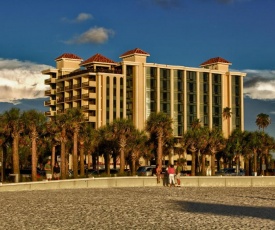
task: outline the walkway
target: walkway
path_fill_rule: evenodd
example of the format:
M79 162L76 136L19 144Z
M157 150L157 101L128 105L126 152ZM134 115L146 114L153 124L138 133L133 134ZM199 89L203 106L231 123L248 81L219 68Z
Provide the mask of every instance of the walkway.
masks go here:
M75 189L38 191L4 192L0 192L0 229L16 229L20 230L41 229L45 230L54 229L66 230L87 229L175 229L197 229L201 230L206 229L274 229L275 225L275 188L197 188L191 187L187 188L149 187L142 187L138 188Z

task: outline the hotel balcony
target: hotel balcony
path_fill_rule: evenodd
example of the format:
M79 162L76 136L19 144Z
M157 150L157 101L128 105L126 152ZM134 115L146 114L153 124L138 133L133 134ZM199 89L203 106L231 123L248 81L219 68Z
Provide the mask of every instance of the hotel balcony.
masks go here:
M62 97L57 99L57 103L63 103L64 102L64 98Z
M73 97L65 97L65 102L72 101L73 99Z
M81 84L79 83L80 84L75 84L73 85L73 89L81 88Z
M82 84L82 88L92 87L96 87L96 81L91 81L89 82L83 82Z
M82 108L80 109L84 110L84 111L89 109L89 105L84 105L80 107Z
M55 116L56 114L56 112L54 111L49 111L45 112L45 115L48 116Z
M57 109L57 114L61 114L64 113L64 110L59 109L58 111Z
M47 106L56 105L56 100L49 100L44 102L44 106Z
M51 79L47 79L44 81L45 85L49 85L50 84L56 83L56 78L49 78Z
M89 110L96 110L96 105L92 104L93 105L89 105Z
M57 87L57 92L63 92L64 91L64 87L59 87L58 89Z
M46 90L45 92L45 96L55 95L56 94L56 90L54 89L49 89L51 90Z
M86 93L88 94L83 94L82 96L82 100L83 99L96 98L96 93Z
M80 100L81 99L81 95L75 95L75 97L74 95L72 99L75 100Z
M94 116L89 116L87 120L90 122L96 122L96 117Z
M72 90L73 88L73 86L71 85L69 86L65 86L65 90Z
M96 105L92 104L88 104L90 105L83 105L82 104L81 109L85 111L88 110L96 110Z

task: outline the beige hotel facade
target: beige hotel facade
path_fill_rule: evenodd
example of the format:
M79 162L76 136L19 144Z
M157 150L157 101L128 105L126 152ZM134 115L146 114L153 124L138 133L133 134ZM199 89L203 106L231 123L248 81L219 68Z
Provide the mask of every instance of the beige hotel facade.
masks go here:
M202 125L210 128L215 127L222 129L225 137L229 136L232 131L237 128L243 130L244 124L243 79L247 74L241 72L232 72L229 68L232 63L220 57L212 58L204 62L198 67L192 67L151 63L147 63L147 57L151 55L138 48L120 54L120 62L116 62L100 54L96 54L86 60L74 54L65 53L55 59L57 67L41 71L50 78L45 80L45 84L50 88L44 92L50 98L44 103L49 109L46 115L52 117L70 108L77 107L82 108L87 121L92 123L95 129L111 122L115 119L124 118L131 119L136 127L142 130L145 126L146 120L152 112L164 112L172 118L174 136L180 138L190 127L194 120L199 119ZM231 108L232 116L226 120L223 116L223 109L227 107Z

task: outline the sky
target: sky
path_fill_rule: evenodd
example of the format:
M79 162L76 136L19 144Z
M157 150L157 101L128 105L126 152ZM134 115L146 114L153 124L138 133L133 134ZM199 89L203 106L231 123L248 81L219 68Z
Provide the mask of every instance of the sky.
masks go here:
M55 58L64 53L73 53L85 60L97 53L101 54L117 62L121 60L119 56L130 49L139 48L149 53L147 62L195 67L199 67L202 62L214 57L221 57L231 62L230 70L244 72L248 75L244 78L245 130L254 131L258 129L255 123L257 115L261 113L269 114L272 124L265 130L271 135L275 137L275 16L275 0L269 0L104 0L49 0L45 1L33 0L8 0L0 2L0 113L13 107L18 107L23 110L27 109L48 110L44 106L44 93L45 89L44 80L49 77L41 74L42 70L55 66Z

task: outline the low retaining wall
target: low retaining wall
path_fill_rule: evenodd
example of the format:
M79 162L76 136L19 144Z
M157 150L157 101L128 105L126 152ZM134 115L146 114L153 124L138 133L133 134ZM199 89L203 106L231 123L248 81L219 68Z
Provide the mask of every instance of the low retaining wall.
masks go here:
M122 187L141 187L164 186L164 181L158 185L155 177L108 177L104 178L97 178L75 179L66 180L48 181L34 182L20 183L0 184L0 191L15 191L38 190L65 189L88 188L99 188ZM181 177L181 183L183 187L275 187L275 176L263 176L254 177L250 176L230 177L220 177L216 176L208 177L186 177Z

